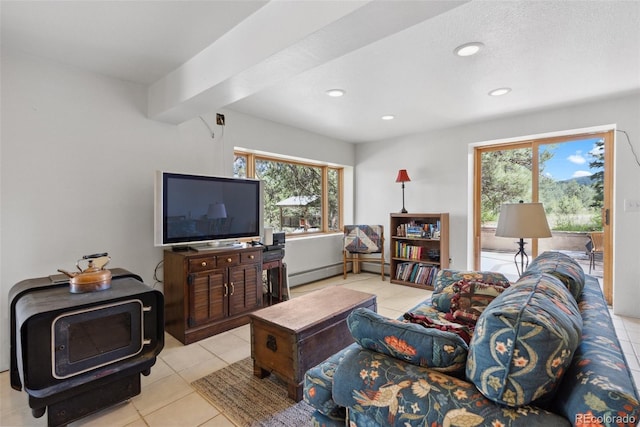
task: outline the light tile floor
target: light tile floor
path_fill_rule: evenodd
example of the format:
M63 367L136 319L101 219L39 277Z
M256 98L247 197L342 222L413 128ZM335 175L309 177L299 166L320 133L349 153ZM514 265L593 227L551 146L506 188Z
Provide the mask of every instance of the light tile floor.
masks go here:
M191 382L232 363L250 356L250 327L246 325L187 346L185 346L167 333L165 345L149 377L142 377L142 393L128 401L71 424L70 426L140 427L173 426L188 427L192 426L215 427L234 426L222 413L211 405L189 386ZM388 279L383 282L377 274L362 273L357 275L350 274L346 280L339 276L291 289L292 298L328 286L343 286L377 295L378 312L389 317L396 318L429 296L429 291L389 283ZM38 419L32 417L27 402L27 394L10 389L8 371L0 373L0 426L46 426L46 415ZM617 332L634 377L636 384L640 385L640 319L612 315Z

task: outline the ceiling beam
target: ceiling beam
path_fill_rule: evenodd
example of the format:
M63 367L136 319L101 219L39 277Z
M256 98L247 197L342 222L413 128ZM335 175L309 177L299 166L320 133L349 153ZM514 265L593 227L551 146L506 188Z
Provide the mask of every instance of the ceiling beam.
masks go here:
M445 1L402 1L402 7L395 1L343 1L305 2L271 1L204 50L148 88L148 116L154 119L176 124L224 107L272 85L320 65L459 6L467 1Z

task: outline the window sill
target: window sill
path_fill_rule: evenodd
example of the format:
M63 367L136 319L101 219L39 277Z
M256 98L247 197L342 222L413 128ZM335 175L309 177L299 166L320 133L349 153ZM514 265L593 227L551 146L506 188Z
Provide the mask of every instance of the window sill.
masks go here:
M333 232L324 232L302 233L292 233L286 235L286 241L302 240L309 239L322 238L334 236L338 235L342 236L344 232L340 231Z

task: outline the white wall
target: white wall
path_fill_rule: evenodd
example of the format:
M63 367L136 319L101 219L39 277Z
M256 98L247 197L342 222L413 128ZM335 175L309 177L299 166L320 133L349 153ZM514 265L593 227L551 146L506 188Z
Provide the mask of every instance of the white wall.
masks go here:
M411 182L406 183L406 207L409 212L450 212L450 253L454 268L470 268L472 261L467 257L471 243L468 239L470 179L469 174L469 144L485 141L504 139L612 124L629 133L636 154L640 157L640 94L635 93L606 100L598 100L584 104L531 113L440 131L415 135L356 146L356 222L388 224L388 212L399 212L402 206L400 184L394 183L397 170L403 168L408 170ZM616 131L615 149L614 206L614 311L618 314L640 317L640 311L637 302L640 298L640 259L640 212L624 212L623 199L640 200L640 169L624 136Z
M355 151L354 144L342 142L304 131L228 110L224 110L226 125L224 131L224 146L229 156L233 156L233 147L241 147L253 150L340 165L344 167L344 175L343 192L346 202L343 208L343 218L346 224L353 222L354 208L352 203L354 187L353 182ZM286 243L285 256L291 286L339 273L342 269L342 233L327 236L291 239ZM232 163L229 159L227 174L231 173Z
M177 126L151 120L146 117L146 89L142 86L106 77L2 49L0 163L0 315L0 370L8 369L8 291L14 284L24 279L52 275L59 268L72 270L77 259L86 254L105 251L113 257L109 267L122 267L142 276L147 284L153 285L154 268L162 259L162 249L153 247L153 189L154 171L158 169L182 172L220 174L230 173L234 145L352 165L355 151L353 145L229 112L223 138L218 126L213 140L199 117ZM292 241L287 247L287 261L291 267L297 264L300 253ZM309 249L332 253L334 245L330 238ZM205 119L213 128L215 112ZM304 269L316 268L305 259ZM317 265L333 260L318 258Z

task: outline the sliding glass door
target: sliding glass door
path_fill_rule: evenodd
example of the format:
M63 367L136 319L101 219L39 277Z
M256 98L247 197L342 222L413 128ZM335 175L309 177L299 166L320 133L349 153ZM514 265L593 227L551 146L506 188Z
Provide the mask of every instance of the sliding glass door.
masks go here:
M568 254L577 260L585 270L601 280L607 301L611 302L612 253L611 236L611 183L612 136L612 132L524 141L500 145L477 147L475 155L474 222L474 243L475 268L502 272L512 279L517 279L517 274L513 257L517 250L516 239L496 237L495 232L501 205L505 203L528 202L542 202L554 237L542 239L525 239L526 252L531 259L545 250L557 250Z

